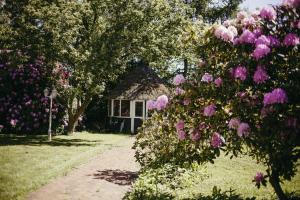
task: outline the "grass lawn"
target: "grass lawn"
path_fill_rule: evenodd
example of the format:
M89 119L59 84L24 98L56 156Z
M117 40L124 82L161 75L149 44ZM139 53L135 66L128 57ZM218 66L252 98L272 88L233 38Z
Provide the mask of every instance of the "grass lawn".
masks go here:
M103 151L117 144L130 136L126 135L116 134L93 134L85 132L80 133L76 133L72 136L58 136L54 137L52 142L47 142L47 136L10 136L0 135L0 200L10 200L23 199L29 192L37 189L51 180L59 176L65 175L69 171L76 166L87 161Z

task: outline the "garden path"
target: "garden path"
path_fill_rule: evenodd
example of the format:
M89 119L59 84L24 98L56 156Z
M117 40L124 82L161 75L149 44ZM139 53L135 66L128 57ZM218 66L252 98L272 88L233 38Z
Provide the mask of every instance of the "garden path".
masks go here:
M139 167L134 158L134 152L131 148L134 141L134 137L130 137L108 150L107 150L87 163L79 166L65 176L57 178L57 179L46 185L36 191L29 194L27 199L30 200L102 200L121 200L124 195L130 188L132 183L137 176L137 172Z

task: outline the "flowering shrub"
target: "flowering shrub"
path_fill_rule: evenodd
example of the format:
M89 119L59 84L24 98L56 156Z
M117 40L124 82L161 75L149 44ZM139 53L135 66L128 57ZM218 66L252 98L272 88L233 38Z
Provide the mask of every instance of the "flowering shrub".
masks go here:
M295 175L296 163L300 156L299 146L300 142L299 126L300 114L300 80L300 64L298 48L300 31L298 26L299 0L284 1L281 6L264 8L258 13L248 14L244 12L238 13L237 18L226 22L222 25L214 26L208 31L200 47L202 59L206 60L206 66L201 65L195 72L192 78L177 86L174 98L170 100L164 112L155 112L153 118L146 122L140 130L135 146L137 160L145 167L156 167L164 163L170 163L186 165L195 161L199 163L211 161L219 155L221 150L236 157L239 153L246 153L266 166L265 176L261 171L255 175L254 179L257 186L264 185L267 178L280 199L287 199L280 186L280 180L289 180ZM183 104L186 99L190 100L190 104Z
M49 116L49 99L44 96L43 90L47 87L51 87L52 80L51 79L52 73L51 68L47 68L42 59L38 59L30 64L21 64L16 67L13 67L11 62L8 61L8 56L3 52L1 56L4 62L0 65L0 91L1 95L0 100L0 130L4 133L19 133L24 134L45 133L47 132ZM54 100L52 114L53 112L53 131L59 125L64 114L62 106Z

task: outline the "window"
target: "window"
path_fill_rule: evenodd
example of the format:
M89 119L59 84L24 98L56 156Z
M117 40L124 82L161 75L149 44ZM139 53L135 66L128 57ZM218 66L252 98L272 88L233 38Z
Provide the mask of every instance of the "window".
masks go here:
M120 116L120 100L113 100L113 116Z
M143 102L135 102L135 117L143 117Z
M125 117L129 117L130 115L130 101L128 100L121 100L121 116Z

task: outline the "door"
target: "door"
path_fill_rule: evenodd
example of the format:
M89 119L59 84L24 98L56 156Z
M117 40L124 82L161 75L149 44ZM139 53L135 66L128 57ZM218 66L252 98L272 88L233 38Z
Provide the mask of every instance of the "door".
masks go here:
M131 101L132 105L131 108L132 108L130 113L131 119L131 133L134 133L138 125L140 125L144 118L145 114L145 104L143 100L133 100L135 101Z

